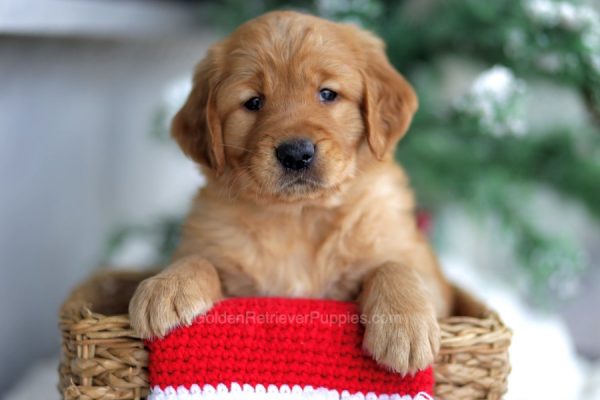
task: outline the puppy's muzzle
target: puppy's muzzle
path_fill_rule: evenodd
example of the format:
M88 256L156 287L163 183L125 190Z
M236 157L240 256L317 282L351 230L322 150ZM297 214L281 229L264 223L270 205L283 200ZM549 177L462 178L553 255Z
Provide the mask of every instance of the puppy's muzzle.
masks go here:
M276 156L279 162L285 169L297 171L308 168L314 161L316 148L312 142L306 139L293 139L282 143L276 148Z

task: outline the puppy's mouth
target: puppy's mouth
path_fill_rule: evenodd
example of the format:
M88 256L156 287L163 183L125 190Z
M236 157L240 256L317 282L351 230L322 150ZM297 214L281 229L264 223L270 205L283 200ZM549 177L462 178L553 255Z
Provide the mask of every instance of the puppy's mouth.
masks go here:
M324 182L313 174L309 172L302 171L297 173L286 173L280 180L279 189L284 192L301 190L302 191L314 191L325 187Z

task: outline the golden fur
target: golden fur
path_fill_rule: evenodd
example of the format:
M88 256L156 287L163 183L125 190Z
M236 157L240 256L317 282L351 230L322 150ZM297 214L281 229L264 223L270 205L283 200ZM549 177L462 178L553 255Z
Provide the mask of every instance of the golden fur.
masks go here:
M388 62L382 42L372 34L350 25L344 25L293 12L273 12L247 22L226 39L213 46L195 71L193 90L172 123L172 133L184 152L201 165L208 182L196 197L183 227L182 239L171 266L140 285L129 307L133 328L143 337L162 336L177 325L187 324L221 298L233 296L286 296L357 300L367 319L364 346L376 360L400 372L411 372L432 362L439 345L439 328L435 317L446 316L452 305L451 289L439 270L434 253L415 224L413 196L403 170L392 161L395 145L407 130L418 103L412 87ZM280 142L295 137L309 138L317 147L315 165L299 179L290 179L278 163L273 151ZM265 99L263 108L252 113L241 105L255 95ZM321 88L336 90L338 98L329 104L318 101Z

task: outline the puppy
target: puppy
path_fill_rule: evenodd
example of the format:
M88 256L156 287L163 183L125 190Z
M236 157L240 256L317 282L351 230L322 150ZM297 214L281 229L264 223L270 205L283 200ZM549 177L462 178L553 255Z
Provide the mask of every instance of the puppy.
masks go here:
M172 134L185 154L200 164L208 184L198 192L182 229L182 239L171 264L164 271L140 284L129 306L132 326L142 338L161 337L177 326L187 325L225 296L272 296L357 300L366 322L364 347L376 361L401 373L413 372L432 363L439 346L440 335L437 318L448 314L452 304L452 290L440 272L434 252L415 224L413 196L404 171L393 162L394 146L405 133L417 108L417 98L411 86L388 62L382 42L372 34L354 26L334 23L312 16L291 12L272 12L245 23L229 37L213 46L195 71L193 90L172 123Z

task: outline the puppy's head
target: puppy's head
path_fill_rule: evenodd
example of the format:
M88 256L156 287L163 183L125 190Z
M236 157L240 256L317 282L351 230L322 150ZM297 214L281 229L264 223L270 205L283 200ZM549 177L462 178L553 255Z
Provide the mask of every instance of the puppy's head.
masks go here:
M367 163L391 158L396 143L406 131L417 107L416 95L410 85L388 62L382 42L372 34L350 25L338 24L307 15L291 12L273 12L247 22L226 39L214 45L196 69L193 88L185 104L172 121L172 134L186 154L203 166L210 179L220 180L229 193L287 202L327 197L353 179Z

